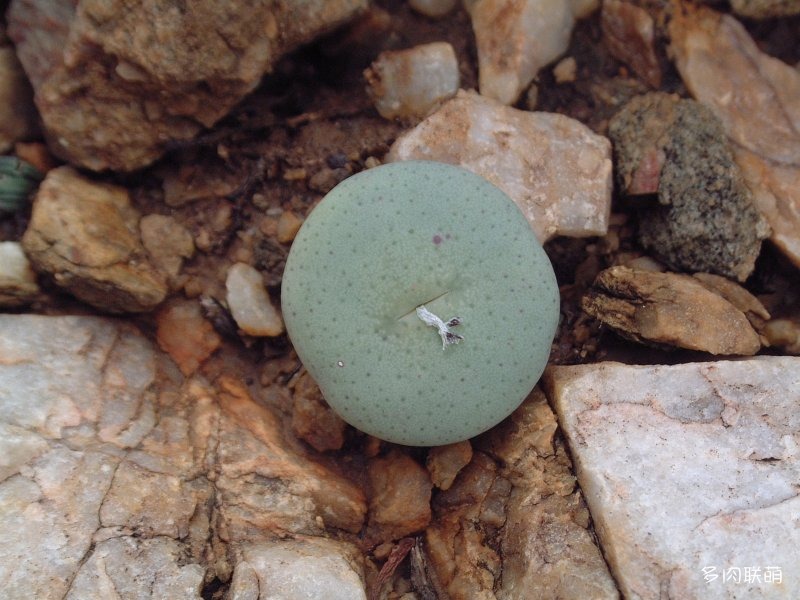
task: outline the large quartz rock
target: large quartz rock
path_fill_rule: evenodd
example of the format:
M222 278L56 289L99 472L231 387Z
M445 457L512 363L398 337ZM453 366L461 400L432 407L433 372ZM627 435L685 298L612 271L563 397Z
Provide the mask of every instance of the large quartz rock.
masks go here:
M108 319L91 318L0 315L0 576L4 599L105 599L113 597L199 598L205 581L234 579L240 590L259 580L281 588L284 598L303 598L323 582L355 599L364 597L362 557L351 542L315 539L326 531L341 536L361 530L367 506L361 489L308 457L296 441L287 438L274 412L254 400L238 380L222 377L212 386L199 377L184 380L169 360L133 328ZM276 568L276 560L294 564L291 578ZM245 592L235 598L254 598Z
M202 129L210 127L256 86L283 53L348 20L368 3L364 0L333 0L302 2L217 2L206 0L179 4L149 0L131 2L91 0L14 0L8 14L9 34L16 44L19 57L33 85L52 151L69 162L96 170L109 169L129 171L145 166L160 156L172 141L190 139Z
M753 194L756 206L766 218L772 230L772 240L796 265L800 266L800 70L760 51L743 26L730 16L722 15L704 7L696 9L686 6L676 12L669 29L676 64L688 89L697 100L706 105L721 119L724 129L733 143L735 157Z
M568 440L582 490L585 495L605 554L625 598L677 598L688 600L742 598L794 599L800 597L800 539L798 482L800 478L800 357L764 357L744 360L663 366L629 366L613 363L551 368L545 375L546 386Z
M558 114L523 111L508 107L474 93L460 91L456 96L394 143L387 157L388 161L415 160L433 160L461 166L484 177L509 195L527 218L540 241L545 241L556 235L579 236L604 235L607 230L610 211L612 179L611 149L609 141L574 119Z

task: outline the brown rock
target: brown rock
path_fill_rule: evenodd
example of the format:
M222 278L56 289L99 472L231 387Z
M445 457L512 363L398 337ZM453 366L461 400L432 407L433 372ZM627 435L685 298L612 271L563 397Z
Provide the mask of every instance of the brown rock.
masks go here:
M538 388L512 416L496 428L473 441L478 449L472 461L461 473L449 490L438 495L434 502L434 521L426 532L425 554L434 573L432 578L454 600L479 598L507 600L522 598L618 598L616 588L600 552L588 530L589 516L572 474L570 462L563 443L553 439L557 428L555 418Z
M367 470L371 492L369 505L368 538L374 544L401 538L423 529L429 524L431 517L430 501L432 485L427 471L409 456L398 451L391 451L386 457L370 459Z
M756 331L760 331L766 321L770 319L770 314L760 301L742 286L724 277L707 273L696 273L692 276L708 289L724 298L745 314Z
M733 143L735 156L747 183L753 193L756 206L766 218L772 230L772 240L796 265L800 266L800 132L800 71L760 51L745 29L732 17L720 14L704 7L692 8L686 5L676 12L669 29L676 64L688 89L697 100L706 105L721 119L724 129Z
M195 251L194 243L190 232L174 219L165 215L152 214L142 217L139 223L142 242L157 268L170 278L174 278L179 274L184 260L192 257Z
M145 166L160 156L171 141L190 139L203 128L210 127L257 85L283 53L346 21L366 6L365 0L341 0L295 3L264 3L253 6L206 1L189 3L181 10L170 4L139 1L132 4L91 0L21 0L13 3L8 15L9 32L36 93L35 97L54 153L67 160L95 170L110 169L129 171Z
M326 403L319 388L308 373L304 371L294 384L293 395L292 430L294 434L305 441L318 451L337 450L341 448L344 443L344 436L346 424Z
M457 443L431 448L428 453L426 465L434 485L441 490L448 490L461 469L472 460L472 447L468 439Z
M202 315L200 304L194 301L188 301L177 300L169 303L157 312L157 340L159 345L176 363L184 375L192 375L200 366L221 344L221 339L212 326Z
M639 341L703 351L720 355L753 355L761 348L760 338L750 325L744 313L720 295L710 291L693 277L672 273L659 273L618 266L602 271L582 301L583 310L611 327L623 336Z
M62 167L49 171L37 193L29 226L23 237L23 246L35 269L52 275L56 283L80 299L108 312L144 312L152 309L164 299L167 289L163 277L149 261L139 238L139 214L131 204L127 190L117 186L93 182L85 178L69 167Z
M654 21L648 12L635 4L621 0L604 0L601 12L601 23L605 44L612 56L631 67L635 73L653 88L658 89L661 84L662 74L654 43Z
M0 47L0 153L6 153L13 147L15 142L31 138L38 133L37 113L33 101L33 92L12 46Z

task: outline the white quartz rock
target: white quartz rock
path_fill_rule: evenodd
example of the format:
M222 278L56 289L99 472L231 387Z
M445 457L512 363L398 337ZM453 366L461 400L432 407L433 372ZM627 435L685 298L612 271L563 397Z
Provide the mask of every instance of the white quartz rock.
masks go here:
M256 336L276 336L281 334L284 328L282 319L278 311L272 304L263 283L261 275L257 270L245 263L236 263L229 269L226 280L227 302L235 321L245 334Z
M580 237L606 234L610 210L612 182L611 147L609 141L574 119L558 114L522 111L508 107L474 93L461 91L416 127L402 135L393 145L386 158L388 162L406 160L433 160L461 166L484 177L509 195L523 212L541 243L557 235Z
M458 91L460 80L458 65L455 53L451 45L445 42L434 42L404 50L382 52L365 72L369 92L379 113L385 118L424 117L438 104L454 95Z
M504 104L513 104L540 69L557 58L567 49L575 20L572 3L562 0L473 0L465 3L471 17L477 45L479 68L479 84L481 94L495 99ZM584 7L575 5L583 13Z
M39 291L35 275L20 243L8 241L0 243L0 306L14 307L23 305L34 298Z
M287 600L303 600L313 598L324 598L328 600L366 600L363 581L363 565L359 564L360 555L351 544L319 538L301 538L295 540L277 541L271 544L265 543L251 545L243 550L243 561L238 563L231 586L230 600L242 600L259 597L258 590L269 590L268 598Z
M551 368L544 379L570 446L578 476L606 557L624 597L700 599L745 598L794 599L800 596L800 516L800 357L764 357L741 360L661 366L629 366L613 363ZM722 580L726 573L739 579Z

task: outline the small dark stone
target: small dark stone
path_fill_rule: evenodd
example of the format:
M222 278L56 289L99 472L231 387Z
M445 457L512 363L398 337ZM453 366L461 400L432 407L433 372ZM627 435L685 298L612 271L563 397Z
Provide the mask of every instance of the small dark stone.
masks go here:
M348 158L344 153L340 152L336 152L327 156L326 161L327 165L332 169L337 169L342 168L346 166L348 162Z
M745 184L719 120L710 110L697 102L662 93L650 93L632 99L610 122L609 133L614 146L617 185L627 195L657 194L658 206L643 205L639 212L638 240L659 259L673 268L693 272L709 272L744 281L753 270L762 242L769 234L769 227L754 206L751 193Z

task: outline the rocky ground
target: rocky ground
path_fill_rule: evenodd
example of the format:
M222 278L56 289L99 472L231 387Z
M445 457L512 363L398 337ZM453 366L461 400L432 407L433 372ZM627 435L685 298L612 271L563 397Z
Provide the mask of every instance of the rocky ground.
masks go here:
M511 0L342 0L296 3L138 3L137 11L91 1L14 0L7 5L0 57L0 215L0 588L6 598L452 599L625 598L798 598L800 594L800 73L800 3L794 0L733 0L729 3ZM342 179L382 163L421 158L459 164L490 179L518 204L553 262L561 292L561 318L546 373L514 415L475 439L432 449L383 443L350 427L331 410L290 346L279 308L282 272L293 237L316 203Z

